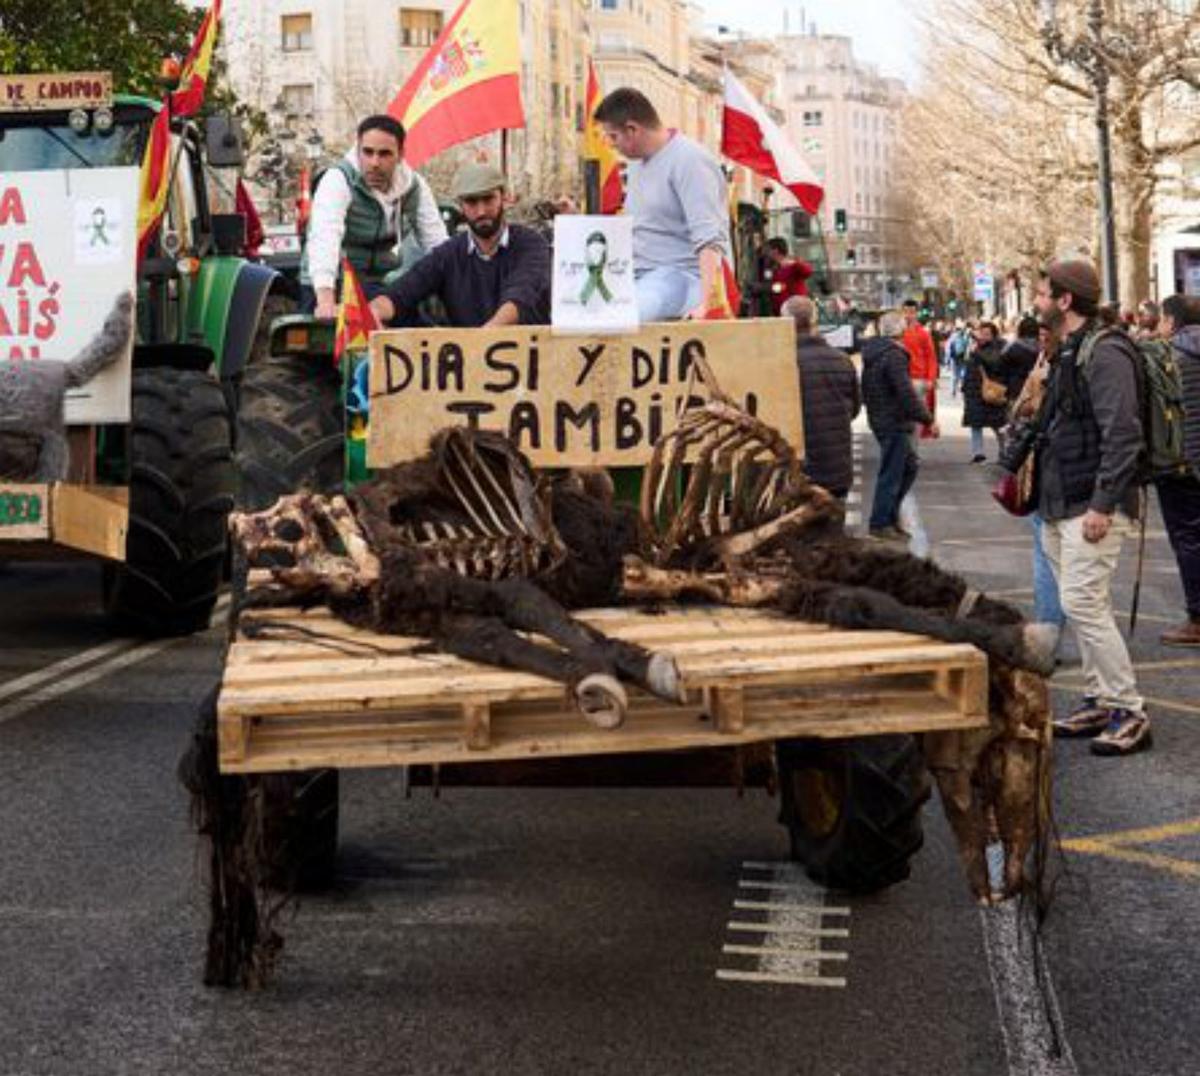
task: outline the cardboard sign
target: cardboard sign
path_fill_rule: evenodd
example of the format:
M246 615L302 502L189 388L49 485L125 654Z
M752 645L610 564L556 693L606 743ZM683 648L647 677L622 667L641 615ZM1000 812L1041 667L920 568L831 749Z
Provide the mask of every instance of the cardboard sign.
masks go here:
M703 354L725 394L776 428L801 452L803 440L793 324L789 318L750 321L651 323L637 333L613 337L555 337L547 327L515 327L508 329L411 329L372 333L370 343L368 466L384 467L423 455L432 434L449 425L469 425L507 433L536 466L641 466L649 461L655 440L673 428L676 414L685 403L692 377L692 354Z
M0 173L0 360L71 359L97 335L119 294L135 287L137 167ZM66 409L67 423L123 423L129 421L131 349L89 383L68 393Z
M552 284L552 324L554 333L615 333L637 330L639 319L633 272L632 243L632 218L627 216L559 215L554 220L554 262Z
M17 111L66 110L73 108L91 109L112 104L112 78L110 72L78 72L74 73L49 73L0 76L0 112Z

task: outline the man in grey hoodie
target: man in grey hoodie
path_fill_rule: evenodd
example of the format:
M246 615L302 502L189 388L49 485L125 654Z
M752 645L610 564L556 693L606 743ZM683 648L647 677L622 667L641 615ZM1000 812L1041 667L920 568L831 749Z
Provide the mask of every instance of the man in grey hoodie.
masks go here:
M307 298L317 317L336 317L338 283L343 253L351 264L369 299L381 293L390 276L402 267L401 246L411 239L422 254L448 239L446 228L427 182L402 161L405 133L403 126L390 115L374 115L360 122L355 146L323 173L316 189L301 268L301 284L313 290Z
M1200 297L1173 295L1162 303L1159 334L1171 342L1182 382L1184 411L1184 455L1190 471L1159 478L1155 481L1165 526L1177 561L1185 595L1187 618L1185 622L1162 633L1159 640L1166 646L1200 647Z

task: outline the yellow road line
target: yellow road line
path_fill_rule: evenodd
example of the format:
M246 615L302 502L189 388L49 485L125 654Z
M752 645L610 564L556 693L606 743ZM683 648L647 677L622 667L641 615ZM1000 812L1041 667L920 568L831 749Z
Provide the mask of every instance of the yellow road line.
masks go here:
M1179 877L1189 879L1200 879L1200 864L1156 853L1141 851L1109 844L1102 840L1077 839L1062 841L1062 847L1067 850L1141 865L1165 871Z
M1200 707L1168 700L1153 696L1143 695L1142 697L1144 702L1158 709L1181 712L1191 715L1200 715ZM1076 693L1082 688L1082 682L1059 681L1050 681L1049 686L1051 690L1066 693Z
M1144 844L1154 843L1182 836L1188 836L1200 833L1200 818L1192 820L1166 824L1146 828L1094 835L1084 838L1075 838L1064 842L1064 847L1074 842L1084 842L1101 843L1112 846Z

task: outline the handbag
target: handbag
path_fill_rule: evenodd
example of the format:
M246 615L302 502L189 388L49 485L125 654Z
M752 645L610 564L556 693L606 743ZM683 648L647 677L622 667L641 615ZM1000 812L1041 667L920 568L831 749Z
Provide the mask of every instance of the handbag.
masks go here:
M980 367L981 383L981 397L984 403L993 406L1004 405L1007 401L1007 387L1003 382L989 377L981 363Z

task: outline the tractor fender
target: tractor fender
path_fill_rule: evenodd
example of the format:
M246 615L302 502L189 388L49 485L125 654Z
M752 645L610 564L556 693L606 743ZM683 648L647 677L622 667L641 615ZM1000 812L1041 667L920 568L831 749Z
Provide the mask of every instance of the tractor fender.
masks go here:
M237 276L230 299L227 326L219 371L222 380L229 380L241 374L250 358L267 296L280 275L276 270L262 264L245 262Z
M217 376L224 381L232 380L244 367L250 355L265 299L278 274L269 267L233 256L213 256L204 259L196 276L187 282L185 337L189 342L206 344L214 356Z

